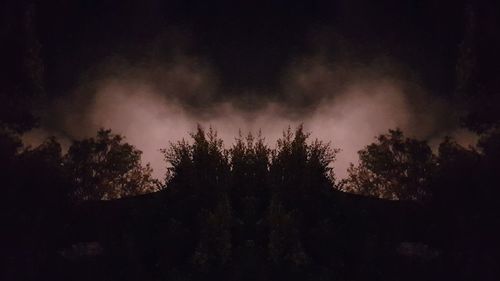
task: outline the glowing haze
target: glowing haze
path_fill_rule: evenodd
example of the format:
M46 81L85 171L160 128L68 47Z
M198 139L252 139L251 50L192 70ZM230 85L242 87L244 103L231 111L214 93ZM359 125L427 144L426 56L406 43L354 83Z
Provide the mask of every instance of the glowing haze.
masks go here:
M305 58L290 66L284 75L280 93L266 97L243 92L237 98L221 94L218 88L217 78L207 65L185 57L179 58L168 64L162 65L151 64L135 66L125 63L106 63L102 70L83 83L73 94L56 101L42 113L42 127L25 135L24 139L27 144L36 144L49 135L56 135L64 145L70 140L93 136L99 128L110 128L116 133L123 134L127 141L143 151L143 161L151 163L157 177L162 178L166 165L159 150L178 140L188 137L188 133L194 130L197 124L214 127L227 146L234 142L240 131L244 134L261 131L271 148L287 127L302 124L313 137L330 143L341 150L334 165L336 176L344 177L349 163L357 161L357 151L373 141L375 136L398 126L408 135L429 140L433 146L445 135L455 136L462 144L472 144L475 140L475 135L457 128L457 114L446 104L427 95L415 81L406 80L393 65L385 63L357 66L346 64L336 65L328 62L320 56Z

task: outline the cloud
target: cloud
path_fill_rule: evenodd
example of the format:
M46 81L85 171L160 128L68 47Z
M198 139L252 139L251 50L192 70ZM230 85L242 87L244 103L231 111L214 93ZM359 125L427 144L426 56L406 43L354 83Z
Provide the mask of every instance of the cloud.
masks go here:
M282 91L265 97L244 92L236 97L219 93L218 80L211 67L197 60L183 55L167 63L157 63L153 62L137 65L118 60L107 62L99 71L83 81L81 86L75 93L54 102L42 117L42 127L25 135L25 142L35 144L47 135L56 135L67 144L69 140L92 136L100 128L110 128L116 133L123 134L127 141L143 151L143 161L151 163L157 177L162 178L166 165L159 150L168 146L172 142L185 138L200 124L206 127L213 126L227 145L232 144L241 129L243 133L260 131L271 146L282 134L283 129L301 124L312 133L312 137L329 142L341 150L334 165L338 177L344 177L349 163L357 161L357 151L375 140L375 136L398 126L408 135L429 140L435 145L444 133L456 136L461 143L471 144L475 136L465 131L458 131L457 112L442 100L431 98L417 82L408 79L399 68L388 62L365 64L332 63L322 56L307 57L290 66L284 77Z

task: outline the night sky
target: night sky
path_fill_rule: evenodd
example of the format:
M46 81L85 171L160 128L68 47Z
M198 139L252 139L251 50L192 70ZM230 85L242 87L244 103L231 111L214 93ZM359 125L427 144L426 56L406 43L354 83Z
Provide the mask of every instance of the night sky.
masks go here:
M91 73L98 64L110 57L119 56L135 64L139 64L152 57L156 60L169 60L175 52L198 56L211 65L219 78L225 94L237 95L246 90L254 90L260 94L268 95L280 87L281 79L287 67L300 57L321 50L332 60L348 60L354 63L367 63L379 57L385 57L405 66L411 74L436 94L446 95L454 90L455 68L458 52L458 46L463 40L466 21L466 4L461 1L344 1L149 1L48 1L32 4L21 1L7 1L3 13L12 18L22 17L26 6L33 5L34 33L41 46L41 56L46 70L45 85L48 95L63 95L74 88L83 75ZM479 41L484 49L498 47L498 38L494 29L499 20L495 16L495 6L477 4L477 24L481 29Z
M274 141L286 126L304 123L307 130L343 149L344 159L340 156L341 170L357 157L356 152L379 134L397 126L413 136L436 142L445 135L452 135L464 144L473 143L474 136L460 128L460 115L476 103L469 101L479 96L496 97L499 90L500 37L498 33L500 5L494 1L371 1L363 0L341 1L89 1L5 1L2 5L2 85L11 85L12 92L38 93L34 107L40 127L24 137L26 142L35 143L50 135L69 140L90 136L100 127L108 127L121 134L143 151L147 162L163 162L157 150L172 140L180 139L198 123L215 126L226 141L232 142L239 129L255 132L260 129Z

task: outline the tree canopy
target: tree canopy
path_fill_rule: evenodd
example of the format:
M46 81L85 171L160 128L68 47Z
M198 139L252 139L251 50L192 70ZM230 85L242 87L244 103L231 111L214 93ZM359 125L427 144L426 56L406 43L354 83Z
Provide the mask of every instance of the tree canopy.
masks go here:
M151 176L152 170L149 164L142 166L141 161L141 152L131 145L127 143L123 143L123 136L112 134L110 130L102 130L97 131L97 138L90 138L74 142L70 147L64 159L64 164L71 178L74 182L75 189L73 194L76 198L86 200L95 200L119 198L137 195L152 192L158 190L160 183Z
M2 163L8 174L2 175L8 191L8 222L15 226L7 234L24 233L13 239L16 243L7 251L13 255L20 249L37 251L41 255L30 260L20 254L14 258L15 264L43 264L63 276L72 273L59 270L50 262L58 261L79 267L90 253L97 250L99 263L110 267L108 274L112 280L119 276L116 269L125 266L131 280L138 276L146 280L168 279L203 280L216 278L254 280L286 279L293 280L332 278L363 280L381 272L396 281L403 276L409 280L418 280L428 276L422 272L410 277L406 274L421 265L434 275L459 276L487 276L490 271L488 261L498 257L487 245L496 245L495 240L480 237L484 233L495 233L498 192L498 134L493 130L482 136L476 148L465 148L447 137L434 154L426 142L407 137L399 130L389 130L359 152L360 162L350 167L348 179L336 179L331 165L339 151L328 143L312 140L302 126L287 129L272 148L261 135L239 135L231 146L226 148L214 129L199 126L189 139L170 144L163 152L169 166L164 183L152 178L150 166L141 164L141 152L119 135L100 129L95 137L74 141L65 153L55 138L50 138L38 147L25 147L13 141ZM96 245L65 246L62 256L55 254L61 241L94 237ZM474 269L470 272L461 269L455 274L452 269L466 264ZM102 274L98 266L91 269Z
M384 134L377 137L377 142L369 145L359 152L359 159L360 163L356 166L352 164L348 170L349 176L343 183L343 190L389 199L412 200L422 200L430 194L429 185L436 167L436 160L430 148L426 142L404 137L403 133L399 130L389 130L388 134Z

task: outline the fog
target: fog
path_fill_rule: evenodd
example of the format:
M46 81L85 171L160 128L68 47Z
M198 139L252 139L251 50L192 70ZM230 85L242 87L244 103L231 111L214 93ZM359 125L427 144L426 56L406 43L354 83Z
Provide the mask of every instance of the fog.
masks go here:
M178 140L188 137L199 123L206 128L213 126L228 148L240 131L244 134L260 131L272 148L287 126L294 127L302 123L306 131L311 132L311 137L330 143L333 147L341 149L333 166L337 177L344 178L350 162L356 163L358 158L357 151L374 141L376 136L393 128L400 128L409 136L427 140L434 149L445 135L455 137L460 144L469 145L475 143L475 135L458 127L458 112L451 105L428 94L416 80L406 77L401 69L390 62L377 62L360 65L345 63L333 63L318 55L301 58L289 66L283 74L282 87L275 93L265 95L253 94L241 88L241 94L229 95L221 92L217 76L209 65L192 58L180 57L167 64L156 63L133 65L122 61L105 62L98 73L93 73L70 95L53 101L41 113L41 127L24 135L25 143L35 145L51 134L56 136L66 148L71 140L93 136L99 128L111 128L113 132L125 135L127 141L143 151L143 163L151 163L156 177L163 178L166 165L159 150Z

